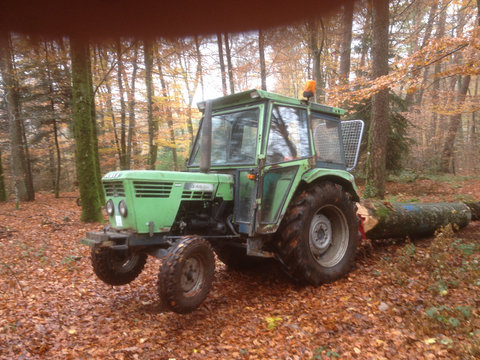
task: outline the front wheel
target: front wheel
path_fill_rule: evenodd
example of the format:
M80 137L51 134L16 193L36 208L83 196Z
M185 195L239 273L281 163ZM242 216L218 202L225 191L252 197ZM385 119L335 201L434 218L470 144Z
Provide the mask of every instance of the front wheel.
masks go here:
M335 281L349 272L353 264L359 239L358 220L356 213L356 206L349 195L340 185L329 182L323 182L307 189L294 198L285 216L281 231L281 239L278 245L278 253L288 273L302 282L314 285Z
M158 290L160 298L169 310L179 313L188 313L193 311L203 302L210 291L214 276L215 262L214 254L207 240L197 237L184 237L175 245L170 248L165 259L163 260L158 277Z
M138 252L122 251L113 250L106 247L94 246L91 251L91 256L92 264L95 274L104 282L110 285L118 286L127 284L134 280L142 271L146 262L147 254Z

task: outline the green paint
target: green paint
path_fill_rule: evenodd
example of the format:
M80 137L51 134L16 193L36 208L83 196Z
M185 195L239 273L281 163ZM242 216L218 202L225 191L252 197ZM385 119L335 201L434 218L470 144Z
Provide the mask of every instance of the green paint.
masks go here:
M173 224L182 201L194 201L203 202L218 198L228 201L233 201L233 175L161 171L132 171L119 171L106 174L103 181L107 196L107 201L111 199L115 207L115 215L109 217L109 221L113 228L132 230L137 233L144 234L149 232L149 222L154 222L154 232L168 232ZM126 201L128 212L126 217L120 216L118 208L121 200Z

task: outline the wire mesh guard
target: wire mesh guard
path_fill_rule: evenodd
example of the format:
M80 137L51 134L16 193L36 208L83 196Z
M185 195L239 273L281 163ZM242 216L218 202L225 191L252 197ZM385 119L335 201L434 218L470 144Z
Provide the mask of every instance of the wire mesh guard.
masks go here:
M345 157L346 165L348 172L354 169L357 163L360 146L364 128L364 122L361 120L351 120L347 121L341 121L341 127Z
M342 153L340 135L337 122L322 119L317 121L317 125L314 128L313 137L317 160L322 162L338 164L344 164Z

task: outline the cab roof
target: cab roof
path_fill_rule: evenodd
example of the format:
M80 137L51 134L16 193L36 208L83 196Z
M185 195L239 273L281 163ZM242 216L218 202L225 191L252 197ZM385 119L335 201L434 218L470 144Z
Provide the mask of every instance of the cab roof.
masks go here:
M213 110L218 110L237 105L241 105L258 102L260 100L270 100L291 105L307 106L307 102L303 100L281 95L274 93L256 89L255 89L245 91L221 97L211 100ZM310 102L308 104L312 110L334 115L339 116L344 115L345 110L333 107ZM205 102L200 102L198 105L199 110L203 112L205 106Z

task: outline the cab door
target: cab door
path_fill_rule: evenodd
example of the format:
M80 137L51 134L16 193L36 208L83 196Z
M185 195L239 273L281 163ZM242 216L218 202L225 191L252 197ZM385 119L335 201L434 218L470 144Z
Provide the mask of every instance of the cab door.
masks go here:
M268 135L261 163L260 175L258 180L257 209L255 229L256 233L263 234L272 233L276 231L288 204L292 197L293 193L301 179L301 175L310 167L309 160L312 156L312 149L308 121L308 111L306 107L277 104L273 103L271 108L270 119L267 123L267 131Z

